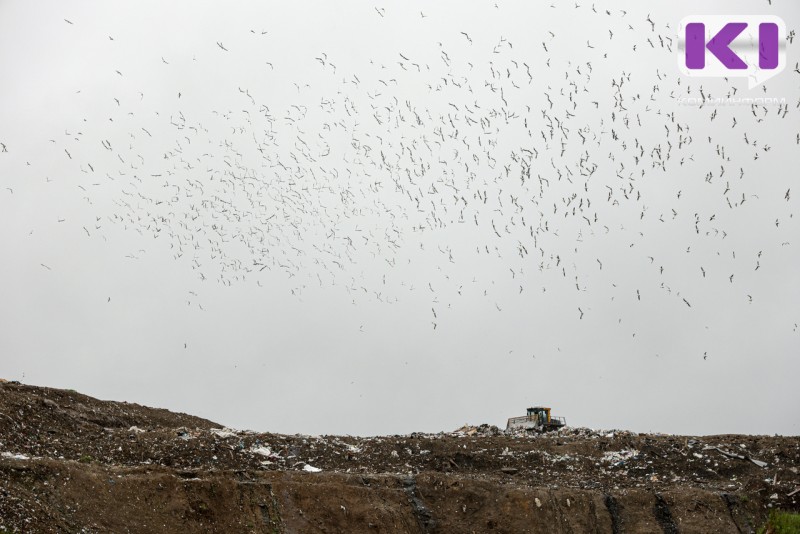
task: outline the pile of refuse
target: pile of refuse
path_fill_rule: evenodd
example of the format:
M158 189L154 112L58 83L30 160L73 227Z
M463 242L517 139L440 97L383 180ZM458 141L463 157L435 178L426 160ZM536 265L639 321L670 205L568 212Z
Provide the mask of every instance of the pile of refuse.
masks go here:
M200 523L207 521L215 486L231 483L249 496L255 480L270 481L257 486L268 493L253 504L273 527L288 519L280 515L269 494L271 485L298 477L296 494L312 499L332 499L330 487L362 495L362 487L384 486L386 499L401 491L397 506L382 523L389 529L402 508L412 502L410 512L424 525L431 525L433 515L455 521L462 531L474 530L450 511L468 505L453 488L469 488L470 495L481 495L490 508L499 491L544 492L526 497L540 510L562 505L559 515L572 510L581 495L598 501L613 517L622 512L628 522L651 521L652 505L645 505L642 518L635 517L638 499L655 499L656 517L665 531L673 531L666 498L693 502L702 497L703 506L748 510L735 524L743 524L766 509L800 510L800 437L718 436L692 437L567 427L544 433L516 429L508 431L489 424L467 425L448 432L366 437L289 435L228 428L205 419L132 404L102 401L74 392L0 382L0 531L17 532L25 525L50 525L54 513L66 517L78 512L67 504L49 507L47 493L61 487L66 503L85 502L84 489L98 483L110 488L139 484L157 489L170 480L191 498L198 487L209 493L202 503L186 502L185 518ZM332 526L356 507L373 510L372 504L352 499L348 504L329 502L332 509L320 518ZM216 522L227 516L232 523L229 531L242 531L241 516L219 509ZM120 497L134 504L143 489L125 486L131 492ZM90 515L99 518L107 507L100 502ZM296 503L298 525L308 510ZM159 524L173 517L166 513L151 518ZM628 507L615 504L617 499L630 499ZM487 517L481 528L488 528L495 519ZM153 488L153 500L163 494Z
M488 424L466 425L449 432L370 437L285 435L227 428L204 419L123 403L104 402L72 392L5 383L0 384L0 462L20 463L44 459L126 467L159 466L173 469L185 479L201 478L203 472L293 471L311 474L333 473L372 475L385 473L412 477L423 473L442 473L483 480L512 478L527 487L617 490L624 487L663 491L675 486L699 488L716 492L762 492L774 506L796 507L800 482L800 437L739 436L689 437L569 427L541 434L517 429L510 432Z

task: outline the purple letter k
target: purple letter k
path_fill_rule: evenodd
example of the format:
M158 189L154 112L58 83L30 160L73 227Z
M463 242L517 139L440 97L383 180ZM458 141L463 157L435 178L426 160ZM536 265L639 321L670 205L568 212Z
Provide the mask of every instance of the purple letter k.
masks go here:
M690 23L686 25L686 66L690 69L703 69L705 65L705 51L706 47L727 69L747 69L746 63L729 48L730 43L747 27L747 23L732 22L726 25L705 45L705 25L701 23Z

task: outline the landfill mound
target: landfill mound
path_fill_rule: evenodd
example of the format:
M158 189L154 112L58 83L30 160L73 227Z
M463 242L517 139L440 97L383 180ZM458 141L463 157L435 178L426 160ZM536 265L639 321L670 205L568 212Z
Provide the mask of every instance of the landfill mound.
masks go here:
M0 533L70 532L83 533L224 532L228 533L355 532L662 533L754 533L774 509L800 512L800 437L730 435L693 437L570 428L547 434L507 432L490 425L468 426L449 432L372 437L284 435L233 430L201 418L133 404L97 400L75 392L0 381Z

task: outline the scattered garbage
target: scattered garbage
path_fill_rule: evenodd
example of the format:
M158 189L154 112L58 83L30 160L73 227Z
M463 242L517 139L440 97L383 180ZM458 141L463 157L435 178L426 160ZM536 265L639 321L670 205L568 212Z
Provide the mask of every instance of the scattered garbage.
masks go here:
M466 424L452 433L452 434L466 436L477 436L484 437L501 435L505 432L494 425L484 424L476 426Z
M263 446L257 446L253 445L249 450L250 452L264 456L269 457L273 455L272 451L267 447Z
M748 455L742 455L725 450L718 447L708 446L703 449L706 450L715 450L724 456L730 458L743 460L750 461L759 467L764 468L768 467L767 463L753 458Z
M238 433L234 430L226 427L221 429L219 428L213 428L209 431L213 434L219 437L224 438L237 437Z
M5 452L0 453L0 454L3 458L17 460L29 460L30 458L24 454Z
M618 466L624 464L627 460L638 457L640 451L633 449L624 449L626 450L614 451L606 451L601 458L601 461L612 464L612 466Z

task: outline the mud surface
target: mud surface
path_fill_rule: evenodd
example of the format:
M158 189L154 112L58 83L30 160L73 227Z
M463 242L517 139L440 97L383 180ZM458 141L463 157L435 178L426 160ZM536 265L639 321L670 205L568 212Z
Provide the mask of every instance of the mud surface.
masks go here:
M754 532L773 507L800 512L800 463L800 438L734 435L693 437L567 428L551 434L506 433L486 425L435 434L371 437L281 435L235 431L201 418L132 404L101 401L70 391L0 382L0 532L518 532L613 533Z

